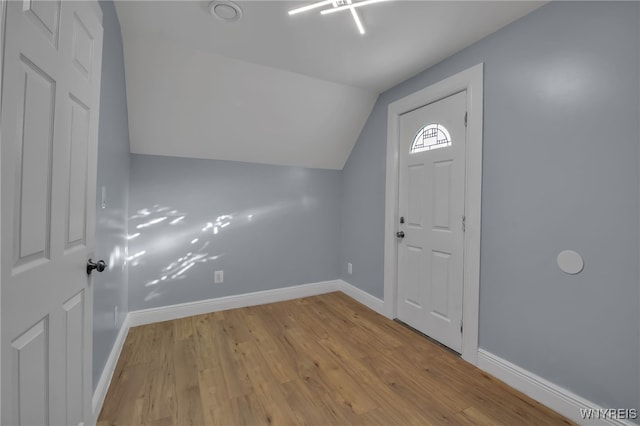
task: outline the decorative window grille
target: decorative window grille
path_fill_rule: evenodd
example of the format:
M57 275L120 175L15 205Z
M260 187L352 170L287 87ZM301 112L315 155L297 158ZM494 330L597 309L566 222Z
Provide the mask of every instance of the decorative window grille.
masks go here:
M449 132L445 127L439 124L429 124L418 131L411 145L410 152L411 154L429 150L451 146L452 142Z

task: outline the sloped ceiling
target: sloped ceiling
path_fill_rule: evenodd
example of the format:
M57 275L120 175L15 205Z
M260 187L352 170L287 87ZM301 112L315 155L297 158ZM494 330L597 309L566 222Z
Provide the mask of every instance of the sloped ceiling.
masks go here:
M237 23L223 22L210 15L207 1L148 1L117 1L116 6L123 34L131 148L134 153L217 159L332 169L342 168L374 104L378 94L469 45L538 7L545 2L507 1L488 2L480 1L392 1L374 4L358 10L368 33L359 35L348 12L322 16L315 11L289 17L286 11L311 2L271 1L237 1L243 11L243 18Z

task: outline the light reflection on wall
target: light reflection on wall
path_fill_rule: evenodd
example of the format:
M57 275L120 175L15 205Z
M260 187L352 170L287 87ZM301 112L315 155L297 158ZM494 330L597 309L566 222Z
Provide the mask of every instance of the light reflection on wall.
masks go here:
M137 231L126 238L137 246L144 246L146 249L139 250L136 246L134 253L125 259L131 263L131 267L136 267L143 264L145 256L157 254L163 251L182 245L186 247L190 245L190 251L165 265L157 271L157 276L145 283L145 287L155 287L143 300L148 301L161 295L162 286L175 284L188 277L187 272L199 265L219 259L223 254L210 254L207 250L211 244L210 239L219 234L222 229L228 227L233 222L233 215L229 214L220 215L211 221L197 224L189 224L187 214L174 210L167 206L154 205L153 207L139 210L129 218ZM167 232L158 233L158 227L164 227ZM150 238L145 238L147 233ZM163 237L158 235L167 234ZM196 250L192 247L196 245Z
M203 222L201 218L195 223L190 223L189 214L166 206L155 205L149 208L140 209L130 217L131 228L136 231L128 236L130 254L125 258L132 268L146 266L144 287L149 289L142 300L146 302L162 296L163 292L185 280L197 268L209 263L214 263L224 256L223 252L211 253L215 240L221 237L223 232L232 229L234 224L253 224L262 219L296 209L306 210L318 201L312 197L302 197L296 200L291 200L238 212L219 215ZM175 253L181 246L184 254L178 255L161 265L156 265L158 258L167 257L166 253ZM147 273L150 267L155 268L155 272ZM211 276L217 267L211 267Z
M115 267L119 262L122 258L122 255L120 247L120 246L115 245L113 249L109 255L108 267L111 268Z
M169 222L170 225L175 225L181 222L185 217L184 215L176 218Z

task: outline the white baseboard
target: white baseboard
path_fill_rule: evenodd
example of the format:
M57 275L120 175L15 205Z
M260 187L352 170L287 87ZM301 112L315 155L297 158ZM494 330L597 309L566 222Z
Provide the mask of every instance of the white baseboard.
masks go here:
M338 284L338 289L355 300L364 305L368 307L378 313L384 316L383 310L384 308L384 301L356 287L351 284L340 279L337 280Z
M340 290L338 280L327 281L256 292L173 305L155 308L146 309L129 312L129 323L130 327L183 318L190 316L219 311L278 302L327 293Z
M533 373L482 349L478 349L478 367L483 370L544 405L579 424L586 425L636 425L629 421L606 418L587 420L583 419L581 415L581 409L603 410L603 408Z
M106 363L97 385L92 398L92 421L88 424L93 425L96 424L114 372L130 327L129 322L129 316L127 315L123 321L113 346Z

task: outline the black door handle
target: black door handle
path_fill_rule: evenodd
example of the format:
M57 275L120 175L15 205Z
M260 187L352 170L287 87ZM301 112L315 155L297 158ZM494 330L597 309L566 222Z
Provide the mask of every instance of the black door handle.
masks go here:
M406 236L405 235L403 231L399 231L396 233L396 237L400 239L402 239Z
M98 272L102 272L107 268L107 264L102 260L96 261L98 262L93 262L90 258L87 262L86 270L88 275L92 275L91 274L94 269L98 271Z

